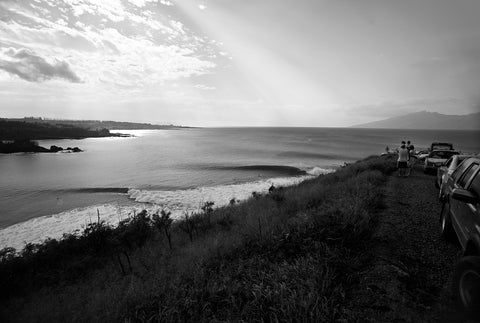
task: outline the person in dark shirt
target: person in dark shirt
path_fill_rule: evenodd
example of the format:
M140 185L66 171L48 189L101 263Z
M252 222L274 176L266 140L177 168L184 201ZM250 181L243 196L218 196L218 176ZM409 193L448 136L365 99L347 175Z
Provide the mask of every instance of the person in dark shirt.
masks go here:
M410 154L410 155L414 154L415 150L414 152L414 145L409 141L407 141L407 145L406 146Z
M408 151L408 167L406 173L407 176L410 176L414 160L412 157L415 153L414 146L410 141L407 141L406 147Z

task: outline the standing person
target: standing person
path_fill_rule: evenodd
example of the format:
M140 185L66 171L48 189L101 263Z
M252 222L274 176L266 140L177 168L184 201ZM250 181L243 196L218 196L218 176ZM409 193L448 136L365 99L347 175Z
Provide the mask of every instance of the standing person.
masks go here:
M405 141L402 141L401 147L398 151L398 158L397 162L398 172L398 176L404 177L408 176L406 175L406 171L408 164L409 154L405 144Z
M414 145L409 141L407 141L407 143L406 147L408 150L410 155L411 155L415 154Z
M408 156L408 163L407 176L410 176L414 161L412 157L415 153L414 146L410 141L407 141L407 143L406 147L408 151L409 155Z

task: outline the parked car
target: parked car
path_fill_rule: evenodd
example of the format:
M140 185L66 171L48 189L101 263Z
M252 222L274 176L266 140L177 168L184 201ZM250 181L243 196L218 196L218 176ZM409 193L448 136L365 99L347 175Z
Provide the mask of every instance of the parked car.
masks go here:
M453 145L452 143L438 142L434 142L431 144L430 151L439 150L454 150Z
M446 188L443 200L440 218L442 236L449 240L457 239L463 251L463 256L456 266L454 276L454 294L459 302L464 308L469 315L480 319L480 158L476 157L466 159L452 174L452 180Z
M429 153L429 155L425 158L424 167L424 173L434 173L436 174L438 168L444 164L448 159L454 155L458 155L460 153L459 152L452 150L434 150Z
M417 159L422 160L422 161L425 160L426 156L427 158L430 152L429 150L421 150L416 152Z
M453 171L457 168L460 163L467 158L474 157L476 156L474 155L469 154L471 155L459 154L461 155L454 155L447 160L443 165L438 168L437 173L437 178L435 184L436 187L441 189L439 195L441 200L442 194L442 182L447 182L448 181L448 177L452 175Z

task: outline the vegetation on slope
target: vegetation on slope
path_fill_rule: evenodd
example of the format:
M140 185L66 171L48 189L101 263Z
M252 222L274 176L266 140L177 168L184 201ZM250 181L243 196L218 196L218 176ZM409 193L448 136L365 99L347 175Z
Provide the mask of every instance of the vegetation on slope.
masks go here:
M38 143L31 140L54 139L78 139L92 137L117 137L126 135L116 133L112 133L107 129L92 130L67 124L61 124L39 123L20 121L11 121L4 119L0 119L0 153L33 152L58 152L64 148L53 146L49 149L39 146ZM75 152L81 151L78 147L66 149Z
M60 124L83 128L93 130L110 129L108 130L116 129L129 130L152 129L150 130L159 129L165 129L188 128L190 127L171 125L161 125L146 123L123 122L113 121L89 120L79 120L57 119L26 117L27 118L11 119L7 120L35 123L55 125Z
M118 134L111 134L108 129L92 130L75 126L64 124L35 123L31 122L11 121L4 119L0 119L0 140L30 140L53 139L77 139L91 137L99 137L118 136Z
M387 174L394 169L395 163L390 157L372 157L292 187L273 189L266 195L253 194L251 199L239 204L232 200L231 206L215 209L208 201L199 213L186 215L185 219L172 223L166 210L152 216L142 212L121 223L118 228L107 227L101 220L88 226L81 234L65 236L61 241L49 240L39 245L28 245L19 254L7 249L2 250L0 269L0 284L2 307L0 319L15 321L223 321L227 320L262 321L318 321L355 320L355 311L349 304L350 291L359 283L358 273L368 260L367 251L375 225L376 213L382 206L383 187Z

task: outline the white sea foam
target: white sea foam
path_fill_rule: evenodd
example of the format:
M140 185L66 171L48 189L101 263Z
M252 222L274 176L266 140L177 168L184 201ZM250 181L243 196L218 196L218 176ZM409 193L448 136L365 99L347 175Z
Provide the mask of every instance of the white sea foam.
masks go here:
M307 174L311 175L316 176L323 174L329 173L334 171L334 169L330 168L328 169L319 167L315 167L307 171Z
M0 249L6 247L13 247L20 251L27 243L38 243L43 241L47 238L60 239L64 233L70 233L76 230L82 230L89 223L97 221L97 211L101 219L112 226L136 212L146 209L150 213L156 212L161 209L166 209L172 212L172 217L177 220L187 212L198 211L205 202L212 201L215 207L227 206L231 199L244 200L250 197L253 192L266 193L271 185L277 187L297 184L316 175L327 173L333 171L316 167L306 173L311 175L293 177L271 178L271 179L239 184L223 185L182 190L167 191L131 189L128 192L129 197L138 203L134 205L123 206L111 204L96 205L72 210L48 216L43 216L10 226L0 230Z
M112 225L116 225L120 221L126 218L134 212L138 212L142 209L141 205L135 206L122 207L118 205L108 204L104 204L75 209L68 211L52 215L39 217L28 220L24 222L18 223L0 230L0 249L6 247L12 247L18 250L22 249L26 243L38 243L43 241L47 238L52 238L56 239L61 238L64 233L71 233L77 230L82 230L89 223L98 221L97 214L100 214L100 219Z
M202 187L186 190L164 191L130 189L128 193L131 198L138 202L155 204L157 206L171 210L174 215L178 217L186 211L196 211L207 201L213 201L217 207L227 205L232 198L239 200L244 200L251 196L253 191L260 193L268 191L270 185L279 186L286 186L296 184L312 176L300 176L298 177L273 178L271 179L239 184L224 185L208 187Z

